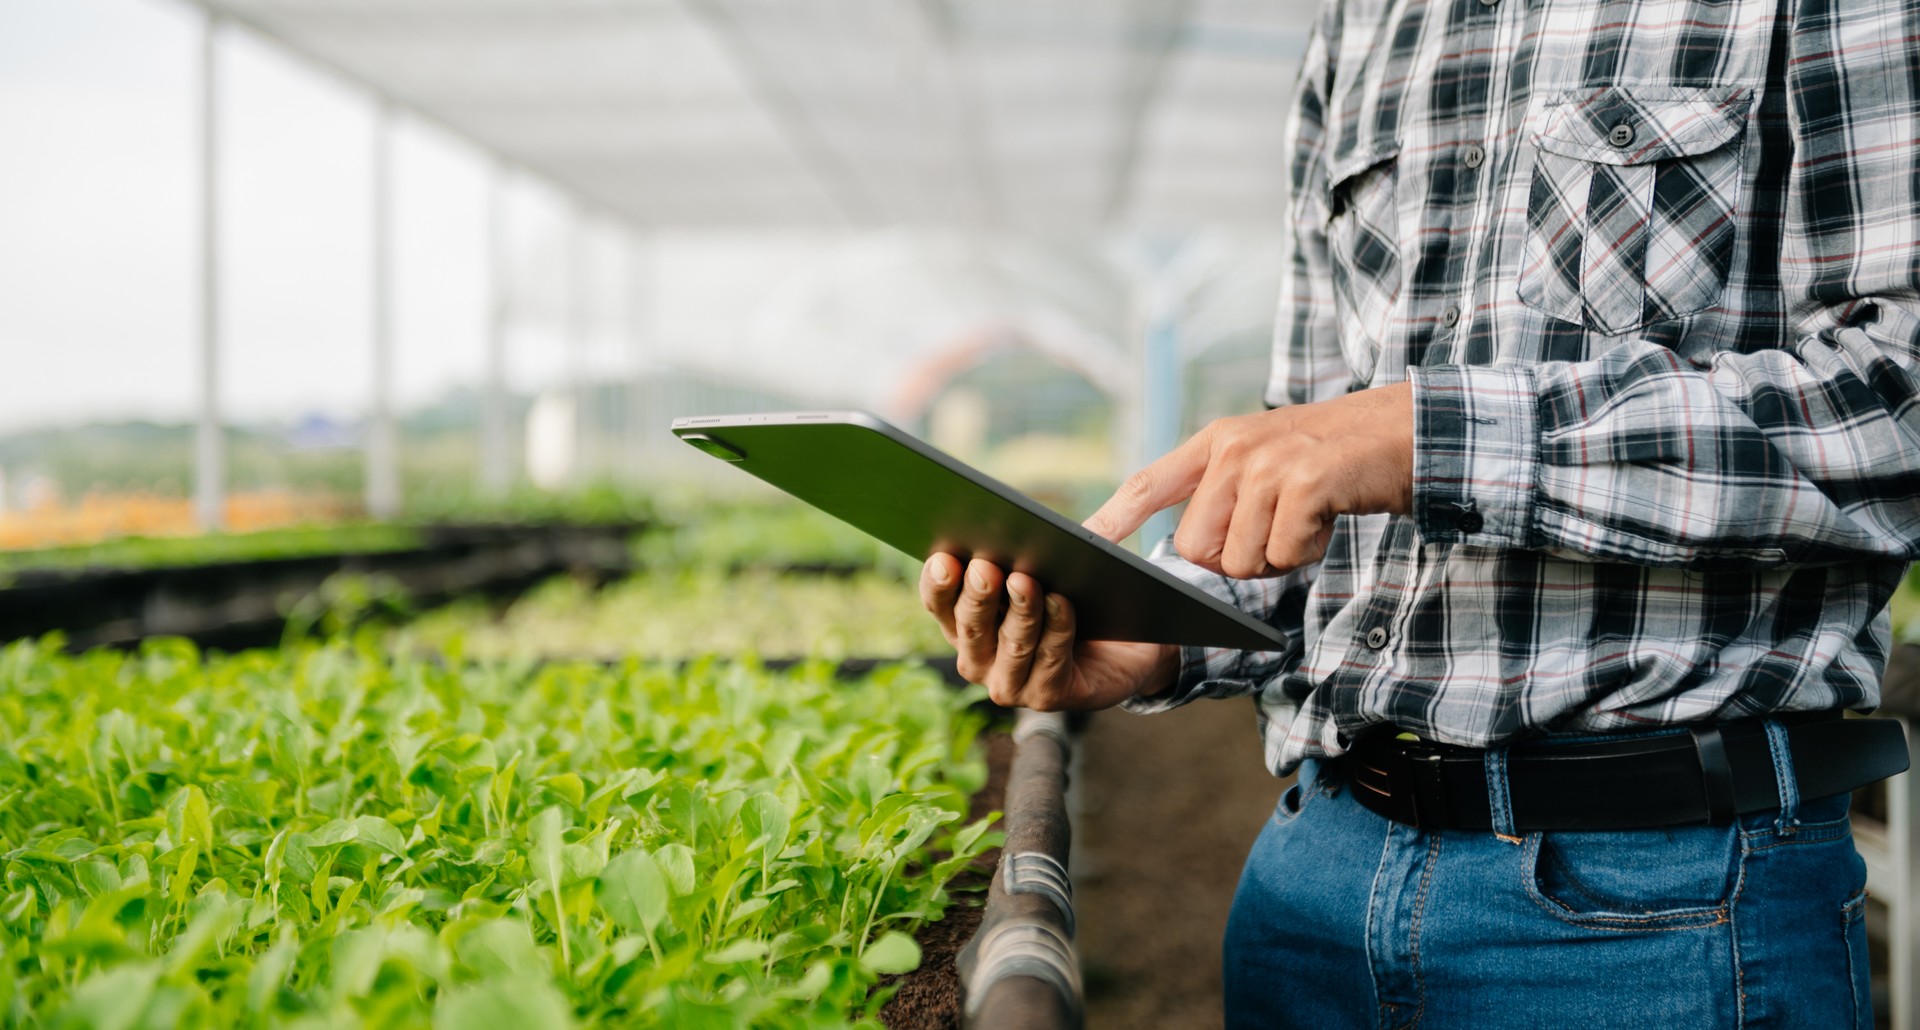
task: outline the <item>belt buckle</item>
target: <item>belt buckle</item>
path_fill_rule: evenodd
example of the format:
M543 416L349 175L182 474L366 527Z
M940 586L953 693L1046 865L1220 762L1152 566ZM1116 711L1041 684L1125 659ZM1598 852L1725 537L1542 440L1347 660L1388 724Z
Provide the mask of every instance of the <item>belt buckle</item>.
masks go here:
M1403 788L1410 803L1411 824L1420 829L1441 829L1453 826L1453 812L1446 792L1443 764L1446 754L1445 746L1419 739L1411 741L1395 741L1400 759L1394 764L1396 794Z

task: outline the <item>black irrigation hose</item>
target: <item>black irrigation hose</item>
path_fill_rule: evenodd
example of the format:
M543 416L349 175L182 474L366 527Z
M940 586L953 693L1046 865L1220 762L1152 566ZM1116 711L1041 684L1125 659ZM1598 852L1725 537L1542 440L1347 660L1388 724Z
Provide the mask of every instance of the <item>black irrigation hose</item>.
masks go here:
M1081 1027L1084 1016L1084 996L1073 938L1075 922L1067 866L1072 833L1064 799L1072 741L1067 718L1056 713L1021 711L1013 734L1016 745L1005 801L1006 844L990 889L981 928L958 956L959 971L965 988L965 1025L982 1030L1052 1030Z

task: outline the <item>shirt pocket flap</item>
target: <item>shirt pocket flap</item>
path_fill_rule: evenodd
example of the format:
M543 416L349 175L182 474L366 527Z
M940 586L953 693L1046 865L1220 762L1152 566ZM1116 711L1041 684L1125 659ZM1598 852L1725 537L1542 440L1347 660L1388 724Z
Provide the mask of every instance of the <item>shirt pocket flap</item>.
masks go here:
M1605 87L1549 97L1541 108L1533 142L1542 151L1580 160L1617 166L1640 165L1662 160L1708 153L1730 142L1743 131L1753 95L1747 87L1677 87L1641 88Z
M1397 143L1380 143L1370 147L1338 158L1329 164L1326 195L1318 212L1324 225L1329 224L1348 209L1353 185L1368 172L1397 158L1400 148Z

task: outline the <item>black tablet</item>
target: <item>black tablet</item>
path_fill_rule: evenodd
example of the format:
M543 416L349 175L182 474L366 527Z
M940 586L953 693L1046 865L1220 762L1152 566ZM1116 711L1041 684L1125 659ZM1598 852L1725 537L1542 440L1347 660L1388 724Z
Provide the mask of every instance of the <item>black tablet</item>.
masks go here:
M986 559L1006 570L1025 572L1074 603L1080 637L1273 651L1285 645L1280 632L1170 574L1150 562L864 411L753 414L680 418L671 428L684 441L921 560L937 551Z

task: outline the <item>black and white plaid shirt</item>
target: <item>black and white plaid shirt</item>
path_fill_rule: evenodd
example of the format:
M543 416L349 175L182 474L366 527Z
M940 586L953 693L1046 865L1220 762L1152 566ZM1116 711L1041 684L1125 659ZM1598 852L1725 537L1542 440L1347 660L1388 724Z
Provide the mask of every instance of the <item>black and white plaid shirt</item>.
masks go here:
M1199 697L1257 694L1269 765L1280 774L1383 720L1437 741L1488 747L1537 730L1615 731L1768 712L1874 706L1890 637L1884 607L1920 542L1920 0L1334 0L1315 27L1292 116L1293 256L1280 304L1269 404L1302 403L1411 378L1416 406L1415 516L1342 517L1322 562L1277 579L1234 582L1169 559L1179 573L1289 632L1293 647L1278 654L1189 649L1173 691L1127 704L1151 712Z

